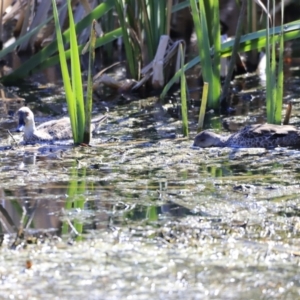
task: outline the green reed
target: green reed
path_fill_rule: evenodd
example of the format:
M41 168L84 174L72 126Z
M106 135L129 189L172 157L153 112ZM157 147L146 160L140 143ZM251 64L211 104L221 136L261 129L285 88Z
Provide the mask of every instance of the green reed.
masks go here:
M211 108L219 108L219 100L221 91L220 74L220 56L221 38L219 18L219 8L218 1L211 0L203 1L205 0L200 0L198 5L196 0L190 0L190 2L197 40L201 65L202 76L204 81L209 83L208 98L208 106ZM211 56L211 52L212 46L214 49L214 56Z
M129 72L132 77L137 80L140 78L140 67L141 53L136 35L134 35L134 32L131 26L130 21L134 20L129 13L131 8L121 0L114 0L115 7L122 32L122 37L126 55L126 59Z
M181 98L181 108L182 122L183 134L184 136L188 136L188 111L187 102L186 79L184 70L181 67L181 78L180 82ZM179 49L179 50L181 57L181 61L183 67L184 61L184 53L182 44L180 44Z
M201 105L199 113L198 124L197 132L200 132L203 128L204 121L206 110L207 102L207 98L208 94L209 84L206 82L204 82L202 96Z
M172 0L149 1L143 0L138 1L134 0L127 0L126 3L121 0L114 0L116 12L118 16L118 20L122 29L122 36L125 50L128 69L131 76L136 79L140 79L140 72L141 68L144 64L144 59L148 62L153 61L160 39L161 35L169 34L172 9Z
M96 29L95 31L96 22L94 19L91 28L91 30L89 44L89 55L88 70L87 87L87 91L86 95L84 108L85 110L85 123L83 141L84 143L88 144L90 143L91 133L91 121L92 111L93 89L93 83L92 72L94 64L95 59L95 55L96 33Z
M283 67L284 38L282 33L276 37L274 31L274 26L270 27L270 21L272 18L274 23L275 19L275 15L274 13L273 18L269 17L266 18L267 22L266 27L266 41L267 39L266 48L266 90L267 122L273 124L281 124L282 114L283 81L284 80ZM281 32L283 32L283 24L284 4L282 0L281 7ZM276 48L279 43L279 60L277 65L276 61ZM267 11L270 11L270 0L268 0L267 5ZM273 0L273 8L275 8L275 1Z
M173 0L168 0L152 1L140 0L141 8L141 27L145 32L145 41L147 46L148 56L148 60L150 61L154 59L155 55L160 39L161 35L169 34L171 20L172 4Z
M250 51L255 49L259 49L265 47L267 42L266 33L266 29L255 32L247 34L242 36L240 40L239 47L239 51L244 52ZM284 41L294 40L295 39L300 38L300 20L284 24L284 31L282 31L281 26L275 27L273 32L277 38L282 34ZM159 97L164 98L172 86L177 82L181 75L181 70L178 70L176 73L166 85ZM234 43L234 39L229 41L228 41L221 44L221 57L227 57L231 55ZM185 64L183 68L185 72L189 70L194 67L201 62L200 56L197 56ZM211 51L211 55L215 54L214 53L213 48Z
M93 59L93 53L95 45L95 34L93 34L93 28L90 44L90 54L88 84L89 85L86 102L84 100L82 76L78 46L75 25L72 11L71 0L67 0L70 31L70 47L71 69L71 78L70 78L63 40L58 17L58 13L55 0L52 0L54 17L59 55L61 69L65 91L69 115L70 116L72 132L74 143L84 143L89 144L90 140L90 126L91 120L92 100L91 85L92 87L91 72L91 67Z

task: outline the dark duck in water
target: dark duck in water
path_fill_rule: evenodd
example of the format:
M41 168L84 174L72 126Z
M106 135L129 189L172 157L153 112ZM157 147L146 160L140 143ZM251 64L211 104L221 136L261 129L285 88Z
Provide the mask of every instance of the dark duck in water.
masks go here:
M252 148L256 147L267 148L274 148L279 146L284 147L300 147L300 130L293 126L289 125L256 124L247 126L237 132L227 136L222 136L207 130L199 133L194 140L194 146L201 147L222 147L245 148Z

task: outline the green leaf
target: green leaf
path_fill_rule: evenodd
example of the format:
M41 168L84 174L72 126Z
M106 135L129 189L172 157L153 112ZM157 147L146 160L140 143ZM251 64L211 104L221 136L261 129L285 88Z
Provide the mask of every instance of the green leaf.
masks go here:
M75 143L79 141L77 139L78 135L77 128L76 107L76 104L74 100L74 97L71 85L67 62L65 55L63 40L59 23L58 14L55 0L52 0L54 20L55 21L55 25L57 41L57 47L58 47L62 74L67 101L69 114L70 115L71 125L73 137Z

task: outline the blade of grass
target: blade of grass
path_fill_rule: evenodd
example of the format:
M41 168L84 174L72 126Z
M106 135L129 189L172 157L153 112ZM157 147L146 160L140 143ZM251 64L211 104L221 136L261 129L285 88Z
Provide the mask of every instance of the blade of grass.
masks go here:
M67 63L65 55L63 40L60 28L58 17L58 13L55 0L52 0L54 20L55 21L55 25L57 41L57 45L58 47L62 74L64 85L66 96L71 123L72 132L74 141L76 143L78 142L77 137L78 137L77 128L76 108L76 104L74 100L74 97L69 74Z
M90 133L91 127L91 120L93 92L93 88L92 69L94 64L95 56L96 31L95 29L96 21L94 19L91 29L90 37L89 52L88 74L87 89L87 93L85 103L85 117L86 115L85 124L85 128L84 132L83 143L89 144L90 143L91 131Z
M122 36L122 32L121 28L119 28L111 32L107 33L102 37L96 39L96 43L95 48L97 48L113 41L118 38ZM57 55L46 59L41 65L36 68L32 70L32 73L38 72L46 68L56 65L59 61L59 56ZM70 50L66 50L65 53L67 59L71 58L70 57ZM78 47L78 51L80 52L84 49L85 45L81 45Z
M272 30L272 35L271 33L270 24L271 20L268 19L270 18L266 18L266 41L267 39L266 48L266 100L267 122L273 125L274 121L274 108L275 108L274 104L275 88L274 83L275 85L274 77L275 73L274 66L274 60L275 56L274 47L274 41L273 37L272 39L270 38L274 36L274 30ZM268 0L267 3L267 11L270 11L270 1Z
M197 132L200 132L203 128L204 121L206 109L207 102L208 88L208 83L206 82L204 82L202 96L201 107L199 113L198 125Z
M234 67L238 53L238 50L243 27L243 25L246 13L247 5L247 1L249 0L243 0L242 3L238 20L237 29L235 35L234 43L231 57L228 69L228 73L227 73L223 87L222 94L220 100L222 104L223 108L229 105L227 102L227 97L234 68Z
M141 0L141 7L143 16L143 20L145 32L145 36L147 45L153 45L154 43L154 33L153 33L147 9L147 4L145 0ZM149 58L152 59L154 58L156 49L153 49L153 47L149 47L148 52Z
M272 113L271 111L272 117L272 123L274 124L276 123L275 119L276 103L276 91L277 93L276 84L276 43L275 39L272 39L271 46L271 87L272 95L271 99L272 105ZM272 7L273 15L273 19L275 23L275 0L273 0ZM272 24L271 32L271 34L272 38L275 34L274 33L274 26Z
M212 97L213 107L217 107L218 106L221 93L221 83L220 79L221 61L221 33L220 24L219 5L219 1L211 0L210 1L210 7L212 19L212 31L213 35L212 36L212 42L214 46L214 52L212 70L212 81L211 83L213 87L212 90Z
M81 72L80 59L78 50L78 46L76 32L71 3L71 0L68 0L68 10L70 33L70 40L71 62L71 71L72 81L73 97L73 101L75 101L75 113L77 121L76 126L77 124L77 131L76 142L83 142L83 136L85 123L84 104L83 90L82 81L82 76ZM64 57L66 61L66 56L64 56Z
M264 47L266 46L266 30L260 30L260 31L242 36L240 40L239 51L244 52ZM283 25L284 29L283 37L284 41L292 40L300 37L300 21L296 22L293 22ZM166 85L159 97L164 98L171 87L177 82L181 75L181 70L178 70L176 73ZM232 52L232 48L235 40L231 40L221 44L221 56L224 57L230 56ZM185 72L201 62L199 55L183 66ZM273 38L278 41L279 37L278 36L281 30L280 26L275 28L276 37ZM211 55L213 55L213 51L211 51Z
M128 31L130 30L129 26L126 20L126 7L123 3L122 1L116 0L115 1L115 8L117 12L120 24L122 31L123 41L125 49L127 62L130 74L134 79L138 80L140 72L139 71L139 64L137 59L138 55L137 56L138 51L139 50L135 49L136 45L133 45L133 42L130 36Z
M188 136L188 117L187 112L188 114L187 103L186 82L186 79L185 74L183 70L183 68L181 68L181 108L182 120L183 134L184 136ZM182 66L184 63L184 53L182 43L181 43L179 47L179 51L180 51Z
M284 47L284 43L283 34L281 34L279 40L279 54L278 69L277 84L276 103L275 120L276 124L280 124L281 122L282 109L283 99L283 90L284 76L283 67ZM281 26L282 30L281 30L283 33L284 10L284 1L282 1L281 4Z
M192 16L194 21L198 47L199 51L199 56L201 60L201 68L203 80L207 82L212 83L212 61L210 51L209 37L206 19L204 1L202 0L199 1L199 10L198 8L196 0L190 0L191 7L192 11ZM210 107L213 105L212 100L212 89L210 89L208 93L208 102Z

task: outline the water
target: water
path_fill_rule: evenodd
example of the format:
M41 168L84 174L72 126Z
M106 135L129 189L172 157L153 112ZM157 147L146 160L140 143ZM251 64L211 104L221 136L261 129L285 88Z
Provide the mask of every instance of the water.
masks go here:
M299 299L299 204L299 150L279 148L273 150L257 149L196 149L191 147L192 139L181 138L180 122L166 113L165 106L152 99L130 102L125 105L110 105L109 119L94 138L92 147L74 147L67 144L58 145L18 146L9 138L6 129L13 131L17 122L8 114L23 104L22 100L2 101L1 119L0 172L0 218L3 237L0 268L1 279L0 294L2 298L31 299L78 299L150 299L256 299L260 298L287 299ZM263 121L264 108L263 95L256 90L258 101L240 97L237 114L221 119L211 115L206 126L227 124L227 128L236 130L245 124ZM39 123L64 112L65 106L59 98L53 104L48 93L32 93L40 100L31 106L36 112L36 119ZM292 124L299 124L297 90L288 96L294 102ZM96 104L97 114L108 103ZM191 136L195 136L195 114L191 128ZM295 77L291 89L295 89L299 79Z

